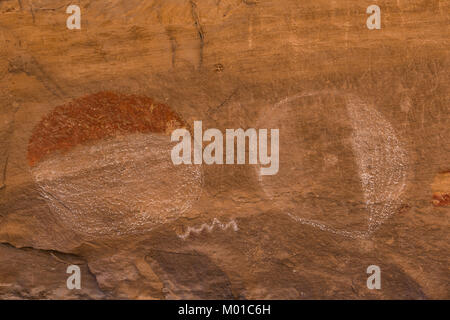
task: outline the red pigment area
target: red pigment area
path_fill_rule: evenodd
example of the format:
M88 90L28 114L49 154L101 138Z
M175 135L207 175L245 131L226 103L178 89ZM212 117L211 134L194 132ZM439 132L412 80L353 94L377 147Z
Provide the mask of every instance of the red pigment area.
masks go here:
M450 193L436 192L434 193L433 194L433 205L439 207L446 206L450 206Z
M56 151L67 151L78 145L94 141L132 133L160 133L169 134L173 129L186 127L181 118L166 105L158 103L147 97L132 95L126 95L109 92L100 92L95 94L89 95L57 107L50 113L44 117L34 129L28 145L28 162L31 167L48 155Z

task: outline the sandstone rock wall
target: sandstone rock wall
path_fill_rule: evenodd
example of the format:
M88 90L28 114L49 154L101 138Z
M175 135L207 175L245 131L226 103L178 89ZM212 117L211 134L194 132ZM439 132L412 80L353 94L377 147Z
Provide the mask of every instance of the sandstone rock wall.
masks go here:
M67 29L67 0L4 0L0 4L0 297L4 299L101 298L160 299L186 298L287 299L448 299L450 129L449 84L449 1L436 0L327 1L323 0L130 0L72 1L81 8L81 30ZM169 129L190 125L201 119L205 128L280 128L280 169L277 175L261 177L256 165L203 165L175 170L168 161ZM128 118L118 113L118 121L109 120L107 95L133 97L166 106L173 117L165 118L158 130L144 130L145 115L134 113L132 102L118 102L108 106L136 116ZM81 266L82 290L66 289L66 267L72 264ZM382 290L368 290L366 285L368 265L379 265L382 272ZM68 148L47 148L40 170L36 172L34 148L44 141L55 141ZM381 30L368 30L366 8L373 3L381 8ZM99 111L83 112L88 103L77 109L77 102L94 98ZM95 119L77 122L77 111ZM92 132L94 139L83 139L81 132ZM56 123L44 121L59 111ZM71 105L72 115L60 111Z

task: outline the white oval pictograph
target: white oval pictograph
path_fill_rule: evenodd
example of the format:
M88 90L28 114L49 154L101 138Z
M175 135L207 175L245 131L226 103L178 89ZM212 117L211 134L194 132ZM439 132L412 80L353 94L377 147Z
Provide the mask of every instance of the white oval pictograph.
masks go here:
M295 95L284 99L263 111L259 124L280 129L280 173L275 176L262 176L257 173L259 180L266 195L273 203L274 207L286 213L294 220L332 233L354 238L366 238L400 207L401 197L405 190L408 170L408 158L406 149L390 123L374 108L368 105L353 94L321 91Z
M167 136L155 134L132 134L87 145L79 146L68 152L49 157L31 169L32 174L40 190L41 195L45 198L51 210L68 226L75 231L89 235L116 235L141 232L175 219L187 211L201 194L202 184L202 174L200 166L173 166L170 157L170 151L173 145Z
M192 204L199 198L202 191L203 178L201 166L175 166L171 160L171 150L174 145L169 136L170 132L177 128L183 128L187 125L169 106L159 103L148 97L107 91L103 91L77 98L52 109L35 127L29 141L27 156L33 178L52 212L70 229L91 236L105 236L144 232L156 226L172 221L191 208Z
M399 200L406 186L406 181L408 165L408 160L406 150L399 138L395 134L394 130L388 121L383 118L379 112L365 104L359 98L353 97L348 98L347 110L352 122L353 128L352 141L361 180L366 206L369 212L368 233L372 232L390 216L391 216L400 205Z

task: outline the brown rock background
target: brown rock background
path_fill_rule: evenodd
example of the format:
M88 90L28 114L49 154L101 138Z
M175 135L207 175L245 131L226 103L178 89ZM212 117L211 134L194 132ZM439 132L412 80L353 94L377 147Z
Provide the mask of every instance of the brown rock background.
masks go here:
M253 0L162 0L72 1L81 7L81 30L66 29L66 1L0 0L0 291L1 299L103 298L158 299L186 298L287 299L449 299L449 209L448 204L450 160L449 53L449 2L436 0L391 1ZM111 92L148 97L168 106L188 124L202 119L204 128L271 128L273 123L280 124L280 145L301 138L302 147L292 155L305 165L299 167L302 179L289 207L298 213L331 222L336 228L363 230L365 209L354 152L349 141L352 132L344 106L349 97L356 97L375 110L390 125L407 153L408 165L405 188L386 220L367 237L349 237L295 221L275 200L255 175L255 165L203 165L200 198L179 218L128 234L83 234L63 222L50 207L34 179L26 156L34 128L56 107L97 92ZM82 290L66 290L66 265L78 264L82 271ZM381 7L382 30L368 30L366 8L373 3ZM379 265L382 272L382 290L367 290L367 266ZM270 113L274 105L311 92L318 93L288 107L298 111L294 123L282 103L278 112ZM286 158L280 158L280 174L275 185L289 186L289 175L282 173Z

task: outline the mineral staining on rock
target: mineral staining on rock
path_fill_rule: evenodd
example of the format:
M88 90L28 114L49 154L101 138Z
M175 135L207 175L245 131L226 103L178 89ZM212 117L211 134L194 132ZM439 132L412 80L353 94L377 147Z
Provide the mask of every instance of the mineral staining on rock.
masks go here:
M450 206L450 172L444 172L437 175L434 180L432 186L433 191L432 200L433 205L437 207L445 207Z
M108 92L101 92L79 98L64 105L56 107L52 112L43 118L35 128L29 142L28 151L28 159L30 166L34 166L41 159L58 150L65 151L78 145L131 133L155 133L170 134L173 129L184 127L184 123L179 116L166 105L154 102L151 98Z
M139 232L174 219L185 212L199 195L201 190L201 172L199 166L173 166L170 157L170 151L173 146L168 135L173 128L182 127L183 121L165 105L157 104L145 97L128 96L111 93L98 93L55 108L53 112L46 116L36 128L30 140L28 157L34 179L52 211L69 227L78 232L90 235L107 235Z

